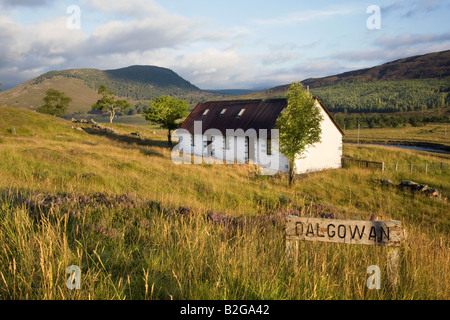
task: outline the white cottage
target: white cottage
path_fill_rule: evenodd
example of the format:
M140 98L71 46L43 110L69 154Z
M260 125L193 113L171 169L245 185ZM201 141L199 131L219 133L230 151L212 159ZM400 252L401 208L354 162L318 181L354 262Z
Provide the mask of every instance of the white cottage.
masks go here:
M237 163L252 163L264 169L266 174L272 174L279 171L288 172L289 168L288 159L278 151L278 131L274 129L277 118L287 105L287 99L266 99L259 100L210 101L198 104L177 131L180 140L176 150L182 154L190 156L183 159L191 159L190 155L199 156L208 163L232 164ZM307 149L305 158L296 160L296 173L298 174L317 171L330 168L341 168L342 140L343 133L329 112L320 100L316 98L316 107L320 108L323 117L321 142Z

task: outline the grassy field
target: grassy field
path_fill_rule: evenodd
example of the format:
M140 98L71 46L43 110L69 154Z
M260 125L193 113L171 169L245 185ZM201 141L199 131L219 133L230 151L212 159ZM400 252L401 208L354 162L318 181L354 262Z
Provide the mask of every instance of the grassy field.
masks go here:
M259 176L253 166L213 165L176 165L171 161L164 131L155 128L116 124L111 125L119 134L105 134L83 124L84 130L74 130L71 122L25 110L0 107L0 240L3 245L0 254L0 299L289 299L446 299L450 296L449 271L449 255L450 207L446 198L450 196L449 156L379 147L344 146L345 155L368 160L385 161L443 162L443 169L424 173L395 172L354 168L323 171L298 178L294 187L289 188L286 176ZM285 260L284 219L287 214L355 219L400 220L408 233L408 244L401 249L400 278L398 289L392 290L385 280L386 248L313 243L301 243L298 269ZM380 179L390 179L396 184L406 178L440 189L443 198L439 200L380 184ZM371 265L379 265L382 271L382 289L368 290L366 269ZM81 268L81 290L68 290L66 268L74 264ZM143 140L129 134L137 130L144 134Z
M450 147L450 125L446 124L427 124L420 127L415 127L409 126L401 128L384 128L362 129L359 130L359 140L363 143L377 143L386 144L390 141L420 143L430 143L439 144ZM358 130L356 129L345 131L344 142L358 142Z

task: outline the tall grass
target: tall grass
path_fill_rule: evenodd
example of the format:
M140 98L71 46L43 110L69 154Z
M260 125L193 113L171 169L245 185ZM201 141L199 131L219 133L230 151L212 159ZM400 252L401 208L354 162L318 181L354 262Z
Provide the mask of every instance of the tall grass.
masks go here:
M93 203L85 207L74 202L66 205L29 207L17 201L17 197L11 193L3 201L0 213L2 221L0 239L4 245L0 257L2 267L0 294L3 299L434 299L447 299L449 291L447 275L449 271L447 239L443 237L432 240L417 226L406 225L410 239L408 245L401 249L400 284L396 292L390 289L386 281L387 248L316 243L301 243L298 265L286 260L284 249L283 215L272 215L270 220L261 216L236 218L236 223L220 223L208 219L205 212L197 211L182 215L143 203L129 210L124 203ZM369 265L379 265L382 271L382 290L370 290L366 287L367 269ZM68 276L65 272L69 265L77 265L82 269L81 289L71 291L65 286ZM313 214L306 210L303 214Z
M359 137L359 142L370 143L374 142L377 143L387 143L390 141L422 143L420 142L439 144L449 147L449 138L450 134L448 126L446 123L440 124L431 123L418 127L409 126L397 128L374 128L370 129L366 128L358 130L358 129L345 130L344 142L357 142Z
M3 245L0 255L0 299L449 299L449 258L448 254L449 216L448 202L381 185L378 179L387 178L398 184L403 178L402 173L371 171L356 168L319 172L298 178L294 187L289 189L286 177L261 177L249 166L176 165L171 162L169 150L163 145L164 133L141 130L149 137L142 141L126 136L135 128L122 125L116 127L124 133L122 138L106 135L95 135L73 130L70 123L57 119L55 126L47 130L42 123L51 117L36 115L38 125L16 122L16 134L7 131L13 121L12 114L4 114L0 126L0 238ZM400 279L398 288L391 291L386 280L387 248L317 243L300 243L297 266L285 256L284 219L286 214L354 219L400 220L408 233L408 242L401 250ZM401 150L390 153L383 149L346 147L344 153L377 161L382 157L387 161L417 157L421 161L430 156ZM445 199L450 190L448 175L431 172L413 179L439 188ZM378 265L382 271L382 289L370 291L366 285L369 265ZM81 290L69 290L66 285L69 265L81 267ZM32 113L23 113L20 118L31 117Z

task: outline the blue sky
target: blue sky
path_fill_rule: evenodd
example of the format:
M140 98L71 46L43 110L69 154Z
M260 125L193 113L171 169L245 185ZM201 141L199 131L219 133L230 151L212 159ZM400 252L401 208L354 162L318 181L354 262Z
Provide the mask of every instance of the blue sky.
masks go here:
M314 77L320 77L376 65L404 57L450 49L450 1L439 0L385 1L306 1L282 0L276 1L234 0L222 1L190 0L0 0L0 80L5 90L50 70L76 68L114 69L131 65L155 65L169 68L202 89L246 88L266 88ZM366 22L373 15L366 9L372 5L380 7L380 29L369 29ZM73 11L67 12L68 7L75 5L79 10L79 18L73 19ZM67 20L79 23L79 28L68 28Z

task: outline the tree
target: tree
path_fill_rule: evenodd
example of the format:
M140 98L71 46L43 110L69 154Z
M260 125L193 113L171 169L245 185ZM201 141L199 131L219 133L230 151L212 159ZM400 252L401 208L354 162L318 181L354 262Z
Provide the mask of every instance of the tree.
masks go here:
M55 116L60 116L64 114L67 110L70 103L73 100L63 92L52 88L51 88L46 91L46 94L43 99L44 103L43 105L38 107L37 110L38 112L48 114Z
M125 100L115 100L114 91L107 89L103 84L98 88L98 93L102 95L102 98L97 101L92 107L92 110L99 110L106 111L110 113L110 123L112 123L115 116L117 110L123 110L130 107L130 104Z
M301 83L292 83L287 93L288 100L286 109L281 113L276 122L276 128L279 129L279 136L280 152L284 154L289 160L289 185L292 185L296 168L295 161L296 158L304 158L306 149L310 146L321 141L321 132L322 134L321 124L323 117L319 109L315 104L315 100L310 93L305 91Z
M160 124L162 128L168 129L168 141L169 147L173 147L172 146L171 132L179 128L181 124L177 120L181 119L187 116L190 110L188 105L186 101L178 99L168 96L161 96L151 101L150 107L145 109L143 115L145 119L155 124Z

